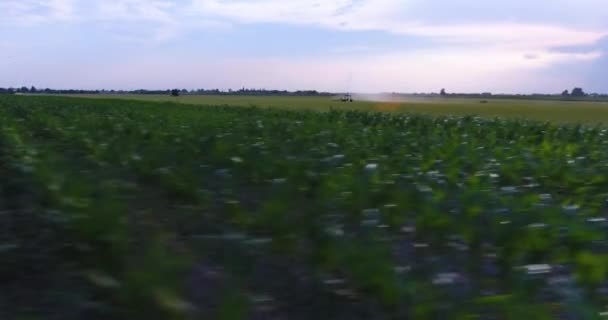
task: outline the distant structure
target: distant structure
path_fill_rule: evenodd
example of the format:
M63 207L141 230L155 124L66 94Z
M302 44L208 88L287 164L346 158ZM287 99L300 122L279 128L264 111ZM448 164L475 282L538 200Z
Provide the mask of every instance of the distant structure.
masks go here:
M340 100L343 102L353 102L353 98L351 94L349 93L347 93L343 95Z

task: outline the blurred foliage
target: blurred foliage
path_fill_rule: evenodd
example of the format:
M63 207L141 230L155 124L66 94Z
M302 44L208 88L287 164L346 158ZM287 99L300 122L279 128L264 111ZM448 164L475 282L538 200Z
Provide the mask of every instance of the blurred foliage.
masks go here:
M469 117L434 117L335 110L327 112L276 110L110 100L7 96L0 98L0 319L400 319L404 318L521 319L578 319L598 317L607 305L608 244L606 240L608 205L608 130L600 127Z

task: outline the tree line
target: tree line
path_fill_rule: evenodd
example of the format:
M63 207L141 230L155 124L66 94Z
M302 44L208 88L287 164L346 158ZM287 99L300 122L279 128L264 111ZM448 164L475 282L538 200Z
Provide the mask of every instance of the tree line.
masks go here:
M227 89L229 90L211 89L193 89L195 90L181 89L147 90L148 89L126 90L108 90L104 89L100 90L64 89L52 89L48 88L40 89L33 87L23 87L15 88L0 88L0 94L90 94L128 94L171 95L175 96L184 95L240 95L279 96L331 96L335 94L327 92L321 92L314 90L299 90L295 91L279 90L254 89L242 88L237 90Z
M68 89L52 89L48 88L40 89L33 86L29 87L24 86L16 88L4 88L0 87L0 94L111 94L166 95L176 96L187 95L206 95L259 96L334 96L340 93L320 92L316 90L300 90L294 91L258 89L243 88L236 90L229 89L225 90L217 89L172 89L150 90L146 89L128 90L108 90L104 89L98 90ZM582 88L578 87L571 90L565 90L560 94L493 94L489 92L475 93L448 93L445 88L441 89L439 93L391 93L396 96L433 97L439 96L449 98L478 98L482 99L487 98L526 99L575 100L575 99L592 100L608 100L608 94L586 93Z
M481 93L447 93L445 88L440 90L439 96L446 97L469 98L485 98L490 97L494 98L529 99L562 99L566 100L569 99L608 99L608 94L586 93L581 87L576 87L570 91L565 89L561 94L493 94L489 92ZM435 93L430 95L436 95Z

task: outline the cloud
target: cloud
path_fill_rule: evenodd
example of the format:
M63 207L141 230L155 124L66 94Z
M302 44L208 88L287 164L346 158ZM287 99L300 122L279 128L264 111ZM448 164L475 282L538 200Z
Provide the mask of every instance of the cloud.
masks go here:
M215 30L228 28L228 24L214 19L191 15L189 11L189 5L171 0L113 0L96 3L95 11L95 20L102 23L120 39L129 42L164 42L176 39L181 35L191 31L202 29Z
M182 33L203 28L208 29L215 29L226 28L227 24L216 20L193 16L189 12L190 6L188 2L172 0L99 0L92 1L86 0L0 0L0 25L6 25L16 27L30 27L51 24L80 23L87 26L99 25L119 39L130 41L144 42L148 41L157 42L163 42L177 38Z
M542 1L530 5L528 0L514 0L516 4L508 3L485 2L478 0L455 0L451 5L439 0L347 0L333 1L301 0L286 1L280 0L193 0L193 7L203 16L220 16L239 24L271 23L311 26L347 32L378 31L397 35L412 36L431 40L434 44L411 49L407 52L380 53L373 50L348 50L359 54L350 64L356 65L363 77L375 78L377 82L366 86L392 86L396 83L404 83L403 73L414 75L418 80L414 87L425 87L423 79L429 79L427 86L439 85L432 79L459 78L464 90L473 78L487 84L487 78L508 74L509 79L529 77L531 72L560 64L589 62L599 58L603 52L594 49L581 53L556 51L555 47L594 46L599 40L608 35L608 26L580 27L568 19L569 12L584 12L591 19L596 15L600 16L604 6L597 0L582 0L576 3L560 0L551 3ZM561 15L562 21L534 19L532 15L547 10ZM524 19L500 19L501 15L522 15ZM466 21L455 19L440 19L444 16L460 16L469 17ZM530 6L535 12L521 14L521 7ZM329 68L336 69L334 63Z
M426 0L414 1L410 0L409 15L423 21L446 24L460 24L473 21L482 22L507 22L525 24L558 25L571 28L580 28L599 29L608 27L608 22L605 18L608 14L608 9L605 0L519 0L497 1L463 0L452 0L448 1L436 0Z
M429 37L441 42L495 45L514 47L527 47L544 48L552 46L564 46L594 43L608 34L608 30L584 30L549 24L507 22L503 21L476 21L472 19L468 22L450 23L420 20L414 12L409 11L419 0L400 1L394 0L338 0L334 1L300 0L287 1L279 0L237 0L233 1L217 0L193 0L193 6L202 15L221 16L240 23L278 23L316 26L346 31L382 31L399 34ZM434 1L439 9L443 6Z
M250 58L246 56L218 59L206 59L198 57L194 54L175 57L152 52L144 55L135 53L115 61L102 60L92 64L90 59L72 59L67 57L52 64L34 64L35 67L14 69L4 74L6 79L21 77L23 82L45 87L114 88L162 88L173 87L196 88L233 88L246 87L299 90L306 88L333 91L382 92L436 92L444 86L451 92L558 92L576 85L586 86L582 75L574 72L565 76L544 73L547 67L554 65L575 65L585 64L600 57L601 52L569 53L545 51L534 52L538 59L527 59L516 50L506 51L499 48L482 49L465 47L451 50L448 55L443 49L424 49L406 52L396 52L355 57L333 56L318 57Z
M69 21L74 19L75 17L74 13L75 3L76 0L49 0L47 4L50 12L50 16L54 19L58 21Z
M156 0L113 0L111 1L107 1L97 2L96 11L98 19L112 21L116 20L129 21L149 21L163 23L175 23L177 18L171 13L176 7L176 3L170 1Z
M74 9L76 0L50 0L46 1L34 0L3 0L0 4L0 25L30 26L47 23L63 23L75 20Z
M4 50L9 49L14 47L15 45L14 43L1 40L0 41L0 50Z
M355 2L351 0L319 1L303 0L279 1L281 0L255 0L245 1L241 0L233 1L211 0L193 0L193 7L204 15L218 15L234 19L241 22L252 23L266 22L308 24L321 24L328 23L327 19L337 15L346 10L350 10L354 6Z
M559 21L535 21L528 12L521 14L527 18L520 21L505 18L499 13L520 14L524 0L513 0L517 5L510 3L496 3L488 4L479 0L455 0L449 4L436 0L335 0L331 1L309 0L108 0L101 1L69 0L1 0L0 5L0 16L5 24L26 25L74 21L80 17L82 21L96 22L108 25L123 22L130 30L139 29L131 34L135 36L146 34L159 41L175 38L178 34L203 27L226 27L227 22L242 24L271 23L310 26L343 31L378 31L429 38L441 43L464 44L477 44L528 49L592 44L608 34L608 24L590 29L573 26L567 12L584 12L593 21L607 11L598 0L581 0L574 6L572 1L559 0L550 4L544 1L534 4L524 4L540 15L544 11L551 11L563 18ZM118 27L115 33L125 36L125 28ZM469 17L466 21L448 18L452 16Z
M529 53L528 54L524 54L524 58L530 60L535 60L540 58L537 54Z
M98 85L106 87L125 86L135 82L137 87L158 87L173 86L166 82L178 81L177 86L226 87L248 86L272 88L342 90L350 74L354 75L354 90L428 91L453 83L452 91L477 91L481 85L484 90L524 87L560 88L574 75L542 78L543 70L573 64L589 65L594 61L605 61L605 48L596 46L602 38L608 36L607 8L601 0L537 0L486 1L475 0L300 0L0 0L0 27L27 27L51 24L76 24L84 30L103 31L111 37L103 44L112 46L117 39L126 43L163 43L172 41L185 51L174 65L175 51L153 52L132 46L129 64L116 63L102 67L83 63L64 78L84 79L95 70ZM285 44L294 48L273 58L250 59L246 49L265 44L257 40L242 44L229 38L213 40L220 46L230 41L230 54L222 55L220 49L206 62L200 62L204 44L187 43L185 35L201 30L234 28L235 34L241 29L253 29L256 24L287 25L314 31L316 37L324 36L323 30L332 31L331 36L341 39L339 34L349 33L349 40L336 44L337 48L327 48L331 40L321 43L326 53L323 57L316 56L296 39ZM42 67L37 70L28 70L32 79L44 78L46 74L56 74ZM55 59L62 69L73 62L41 54L36 61ZM390 41L368 41L379 32L390 37ZM261 37L272 38L274 34L267 27ZM403 44L414 38L419 41L405 49ZM200 78L200 74L216 74L221 76ZM84 83L78 81L63 86L79 86ZM297 59L292 52L302 50ZM15 77L26 73L18 69ZM69 51L69 46L56 49ZM564 50L573 47L585 50ZM22 44L28 39L16 39Z

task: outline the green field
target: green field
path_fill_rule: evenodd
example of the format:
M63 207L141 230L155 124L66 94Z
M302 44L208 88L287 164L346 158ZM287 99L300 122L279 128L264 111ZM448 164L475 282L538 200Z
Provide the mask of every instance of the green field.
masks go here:
M608 303L608 128L474 117L436 117L398 113L368 112L375 103L352 103L366 112L343 110L316 112L303 110L319 100L315 108L327 109L335 103L317 98L262 98L184 97L177 100L191 103L282 106L293 109L187 105L165 102L58 97L0 96L0 319L518 319L597 319ZM544 101L518 105L508 101L493 101L485 108L470 104L400 104L397 108L453 108L461 112L493 108L546 110L546 120L557 115ZM596 108L600 119L602 105L564 104L555 108Z
M93 98L109 98L130 99L147 101L174 102L189 104L209 105L251 106L281 108L295 110L308 110L327 111L331 109L343 109L363 111L404 112L411 112L438 115L478 115L486 117L502 117L528 119L561 123L571 123L575 122L595 124L602 123L608 123L608 102L595 102L501 99L486 99L489 103L480 103L480 99L444 98L411 98L406 100L398 99L392 102L357 101L352 103L343 103L329 97L271 97L241 96L212 96L190 95L176 97L152 95L84 95Z

